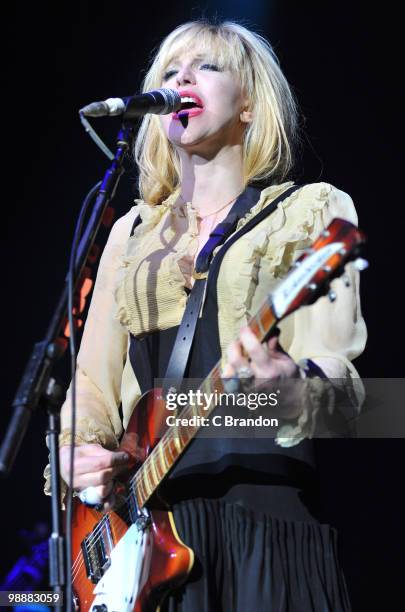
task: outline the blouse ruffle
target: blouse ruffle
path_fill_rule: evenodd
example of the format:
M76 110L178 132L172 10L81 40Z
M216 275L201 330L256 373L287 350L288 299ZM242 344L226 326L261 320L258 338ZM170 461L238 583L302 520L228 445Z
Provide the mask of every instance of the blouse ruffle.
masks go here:
M159 206L153 206L140 202L137 207L142 223L136 227L133 236L128 240L127 248L122 260L115 289L115 297L118 309L117 314L119 321L135 336L178 325L186 306L187 294L184 287L191 287L191 277L193 270L193 259L198 247L198 235L197 212L191 205L180 208L173 206L178 194L174 194ZM186 231L180 232L175 220L180 216L185 216L188 222ZM160 255L164 251L164 258Z

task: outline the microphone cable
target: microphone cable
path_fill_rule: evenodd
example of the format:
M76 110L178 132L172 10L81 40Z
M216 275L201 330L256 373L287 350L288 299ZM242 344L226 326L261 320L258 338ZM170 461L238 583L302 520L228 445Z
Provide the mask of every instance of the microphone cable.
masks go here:
M95 143L101 150L111 161L114 159L114 155L104 142L99 136L85 116L82 110L79 111L80 120L86 132L92 139Z

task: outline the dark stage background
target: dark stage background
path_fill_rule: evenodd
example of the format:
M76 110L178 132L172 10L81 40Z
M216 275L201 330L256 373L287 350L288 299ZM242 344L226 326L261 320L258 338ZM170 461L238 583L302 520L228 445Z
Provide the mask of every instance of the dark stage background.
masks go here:
M306 121L304 155L296 176L300 182L327 181L350 193L356 205L360 224L369 237L367 256L372 267L362 276L362 304L369 331L368 347L356 364L363 377L400 377L404 375L400 353L402 324L397 304L401 280L398 244L402 244L403 172L398 160L400 148L395 143L401 119L397 88L400 71L393 27L396 16L383 14L381 7L365 8L350 2L322 3L281 1L275 2L208 2L198 7L187 3L94 2L16 3L10 15L2 8L3 72L3 97L2 258L2 330L3 344L1 434L10 418L12 399L33 343L42 339L64 281L74 223L85 193L103 174L108 162L83 131L76 111L90 101L137 92L151 49L177 24L205 14L242 19L270 38L298 98ZM403 440L336 440L321 444L320 467L325 511L331 523L339 528L342 561L355 610L399 609L403 576L402 522L404 514L401 498ZM43 439L46 420L39 412L33 420L10 479L2 483L3 553L0 557L0 579L25 550L19 532L49 520L49 500L42 495L42 471L47 454ZM135 173L124 177L115 202L118 216L128 210L135 193ZM102 119L96 126L112 146L119 122Z

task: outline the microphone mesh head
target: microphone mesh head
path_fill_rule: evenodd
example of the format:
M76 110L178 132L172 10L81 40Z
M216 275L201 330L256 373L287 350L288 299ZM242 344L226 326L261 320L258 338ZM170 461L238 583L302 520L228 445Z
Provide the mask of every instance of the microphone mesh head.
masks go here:
M108 99L104 101L108 108L108 113L111 117L112 116L120 115L125 112L125 101L120 98L108 98Z
M173 89L166 88L162 88L157 90L163 97L165 101L165 105L164 109L159 114L167 114L175 111L181 109L181 97L178 91Z

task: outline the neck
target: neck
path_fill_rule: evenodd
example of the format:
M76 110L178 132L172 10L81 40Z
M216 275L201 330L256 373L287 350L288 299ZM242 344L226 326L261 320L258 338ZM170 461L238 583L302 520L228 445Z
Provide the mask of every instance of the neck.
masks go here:
M222 149L213 157L208 159L194 153L188 154L185 150L180 150L181 170L181 193L184 200L193 202L194 206L199 209L202 215L207 215L216 210L220 206L237 197L244 187L243 178L242 144L228 146Z

